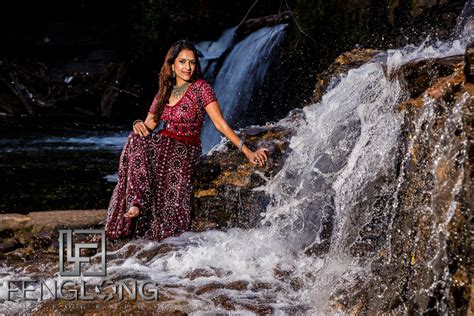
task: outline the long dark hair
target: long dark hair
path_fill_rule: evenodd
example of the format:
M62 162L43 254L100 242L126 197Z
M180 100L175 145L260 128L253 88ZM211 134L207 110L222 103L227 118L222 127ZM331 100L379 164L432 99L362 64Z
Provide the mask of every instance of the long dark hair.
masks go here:
M186 49L192 51L196 60L196 66L193 74L190 80L192 82L202 78L202 74L198 58L198 54L197 50L193 44L187 40L179 40L172 45L166 54L165 59L160 72L159 79L159 90L156 97L157 99L157 104L154 115L157 122L158 122L164 109L164 105L170 97L172 89L175 83L175 78L173 77L172 68L171 66L174 64L175 60L181 51Z

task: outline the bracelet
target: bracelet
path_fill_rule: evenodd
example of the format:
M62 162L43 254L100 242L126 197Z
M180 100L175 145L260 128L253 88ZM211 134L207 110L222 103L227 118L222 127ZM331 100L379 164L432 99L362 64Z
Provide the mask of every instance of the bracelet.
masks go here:
M144 122L140 119L135 120L132 124L132 129L134 127L136 123L140 122Z
M239 149L240 153L242 150L243 144L244 146L244 142L243 137L241 140L240 138Z

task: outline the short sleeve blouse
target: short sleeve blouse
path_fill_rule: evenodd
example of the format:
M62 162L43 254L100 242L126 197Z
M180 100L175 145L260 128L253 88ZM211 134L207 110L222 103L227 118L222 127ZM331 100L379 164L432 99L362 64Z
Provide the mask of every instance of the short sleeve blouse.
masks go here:
M165 128L178 135L187 136L200 136L203 120L206 113L205 108L211 103L218 100L211 85L202 79L198 79L189 86L184 94L178 102L172 106L165 104L163 112L160 119L165 122ZM150 113L154 113L155 109L158 104L156 95L149 110Z

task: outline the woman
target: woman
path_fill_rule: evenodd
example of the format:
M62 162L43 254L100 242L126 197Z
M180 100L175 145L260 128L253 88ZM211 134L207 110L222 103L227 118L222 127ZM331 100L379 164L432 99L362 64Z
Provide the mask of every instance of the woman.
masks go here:
M191 175L201 155L200 132L206 111L218 131L225 135L253 164L264 165L267 159L265 148L252 152L228 125L222 115L213 89L202 77L195 47L187 41L181 40L172 45L167 54L160 73L159 90L154 99L145 121L137 120L133 123L133 133L130 134L121 154L118 179L109 205L106 226L106 233L109 239L115 239L121 237L139 237L152 240L158 240L177 235L189 229L192 191ZM157 133L151 133L157 126L161 118L165 123L164 128Z

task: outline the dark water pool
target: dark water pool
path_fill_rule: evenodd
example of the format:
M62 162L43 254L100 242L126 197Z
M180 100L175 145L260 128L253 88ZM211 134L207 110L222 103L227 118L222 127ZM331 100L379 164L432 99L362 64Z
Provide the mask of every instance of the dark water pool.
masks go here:
M29 131L22 129L18 134L13 131L3 134L0 140L0 213L20 213L25 214L31 211L66 209L81 209L106 208L115 184L120 152L130 131L126 126L108 126L102 130L85 129L45 131Z

